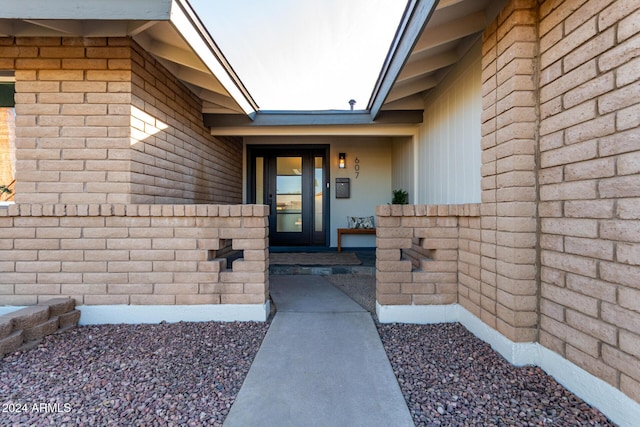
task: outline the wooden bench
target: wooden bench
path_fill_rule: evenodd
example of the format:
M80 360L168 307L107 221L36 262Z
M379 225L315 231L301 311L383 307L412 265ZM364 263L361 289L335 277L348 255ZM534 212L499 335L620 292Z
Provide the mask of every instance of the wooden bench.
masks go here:
M337 252L341 252L341 238L343 234L366 234L370 235L371 234L376 235L376 228L337 228Z

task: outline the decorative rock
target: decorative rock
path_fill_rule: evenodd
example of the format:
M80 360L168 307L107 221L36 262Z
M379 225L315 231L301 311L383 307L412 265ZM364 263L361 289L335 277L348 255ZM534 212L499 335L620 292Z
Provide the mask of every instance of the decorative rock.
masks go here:
M23 331L19 330L4 338L0 339L0 356L9 353L16 351L23 343Z
M0 339L4 338L10 335L13 331L13 321L10 317L0 316Z
M79 327L62 334L46 336L36 350L6 354L0 366L0 402L30 403L41 400L52 405L57 404L60 411L51 413L27 412L9 412L0 416L0 425L156 425L221 426L241 386L268 328L268 323L248 322L186 322L156 325L107 325Z
M59 319L57 316L52 318L45 322L28 329L24 329L24 339L27 341L35 340L43 338L44 336L52 334L56 332L59 326Z
M59 316L59 326L61 329L70 327L77 326L80 318L81 312L78 310L72 310Z
M38 304L38 306L48 306L50 310L49 317L59 316L70 311L74 309L75 305L75 300L70 298L56 298L49 300L45 301Z
M22 330L31 328L45 322L49 319L49 306L30 306L4 315L4 317L12 318L13 320L14 330Z

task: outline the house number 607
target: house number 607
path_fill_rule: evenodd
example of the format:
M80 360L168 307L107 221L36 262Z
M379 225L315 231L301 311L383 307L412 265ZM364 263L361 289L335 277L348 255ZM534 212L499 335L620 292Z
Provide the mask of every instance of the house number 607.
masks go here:
M356 176L356 180L359 176L360 170L360 162L359 158L356 157L355 160L355 164L354 168Z

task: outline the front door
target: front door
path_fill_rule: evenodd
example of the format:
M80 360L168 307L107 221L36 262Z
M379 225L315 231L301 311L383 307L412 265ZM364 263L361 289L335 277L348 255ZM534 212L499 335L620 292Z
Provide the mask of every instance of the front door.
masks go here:
M326 245L326 218L328 198L327 193L328 179L326 159L327 159L327 147L299 148L249 147L249 203L267 204L270 208L269 225L270 246Z

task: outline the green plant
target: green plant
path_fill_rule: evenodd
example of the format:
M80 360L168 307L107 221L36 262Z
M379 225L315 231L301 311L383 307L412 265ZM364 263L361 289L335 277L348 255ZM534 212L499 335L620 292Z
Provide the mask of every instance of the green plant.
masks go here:
M12 194L12 191L8 186L4 185L0 185L0 196L8 195Z
M395 189L397 190L393 190L392 204L408 204L408 192L402 189Z

